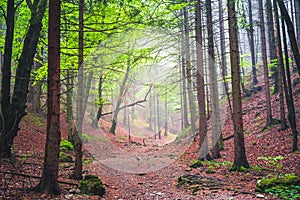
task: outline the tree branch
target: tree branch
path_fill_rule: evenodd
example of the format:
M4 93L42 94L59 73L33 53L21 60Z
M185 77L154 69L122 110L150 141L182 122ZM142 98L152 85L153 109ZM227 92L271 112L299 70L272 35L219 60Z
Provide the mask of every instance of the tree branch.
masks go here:
M130 104L125 105L119 108L121 109L118 110L121 110L125 108L134 106L136 105L147 101L147 98L150 92L151 92L152 86L153 85L151 85L143 100L141 100L134 102ZM115 110L113 111L101 114L101 117L104 116L112 114L116 111Z

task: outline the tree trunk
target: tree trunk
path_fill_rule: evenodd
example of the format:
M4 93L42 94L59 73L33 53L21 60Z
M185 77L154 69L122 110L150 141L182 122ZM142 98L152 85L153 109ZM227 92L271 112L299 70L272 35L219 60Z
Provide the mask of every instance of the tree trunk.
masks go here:
M185 38L185 34L183 34L183 33L185 29L183 25L182 28L182 33L181 50L181 59L182 63L181 65L182 71L181 69L182 75L182 87L183 105L183 119L184 129L185 129L189 126L188 117L188 111L187 104L188 106L187 99L187 88L186 77L187 79L186 70L186 64L184 56L185 52L185 47L186 49L185 43L186 39ZM181 15L183 15L183 13L181 10Z
M219 145L218 141L221 133L220 117L219 112L219 102L218 85L215 62L214 41L213 34L212 17L211 0L206 0L207 22L208 45L208 56L209 74L210 96L211 102L211 106L212 114L211 118L212 140L212 147L213 145L212 154L212 158L219 158L221 157Z
M281 40L280 29L279 19L277 6L276 4L276 0L273 0L274 12L274 25L276 44L276 51L278 70L278 89L280 100L280 120L281 126L280 130L285 130L288 128L287 125L285 115L284 101L283 90L283 73L282 69L284 68L282 52Z
M50 0L49 6L48 43L48 95L47 100L48 100L47 123L47 135L46 148L44 160L44 166L41 180L37 188L41 192L46 192L52 194L60 194L60 189L58 183L59 156L60 142L61 133L60 132L60 0Z
M122 86L121 84L120 90L119 97L118 97L114 113L113 118L112 125L110 129L110 131L112 134L116 134L115 133L117 122L118 115L120 111L120 106L123 100L124 94L125 96L126 88L126 84L129 77L130 67L130 52L128 55L128 59L126 71L125 75L123 79Z
M266 100L267 115L266 118L267 118L266 123L266 127L267 127L273 124L272 112L271 107L270 95L269 76L267 58L266 46L265 29L263 4L262 0L259 0L259 11L260 23L261 41L262 57L264 73L265 90Z
M66 94L67 98L67 117L68 131L68 141L69 141L73 144L74 144L73 129L73 110L72 112L73 106L72 96L73 94L73 78L74 74L72 69L68 69L67 72L67 82L66 86L67 90Z
M165 89L165 127L164 136L167 136L168 134L168 104L167 99L168 101L167 97L167 93L168 95L167 90L167 86Z
M257 78L256 69L255 64L256 66L255 56L254 41L254 37L253 33L254 31L253 24L252 11L252 7L251 0L248 0L249 19L249 26L250 30L247 31L249 36L249 42L251 54L252 72L252 86L256 85L258 82Z
M297 38L298 46L300 46L300 0L294 0L295 12L295 17L296 21L295 19L297 34Z
M84 67L83 63L84 39L84 17L83 19L84 13L84 0L79 0L79 30L78 45L79 49L78 50L78 88L76 114L76 122L74 132L74 139L75 161L75 165L72 177L77 180L81 180L83 178L82 175L82 126L84 115L83 105L84 91L83 87L84 81Z
M242 167L249 168L249 164L247 160L246 155L244 141L242 110L241 94L240 85L240 79L239 56L238 40L237 33L237 21L234 1L228 0L228 9L229 25L230 47L230 55L231 67L232 85L233 107L233 116L232 116L234 128L234 162L231 170L241 170Z
M156 98L157 104L156 103L157 111L157 120L158 134L158 138L161 139L161 131L160 116L160 108L159 95L157 90Z
M191 124L192 132L195 132L197 128L196 127L196 123L195 108L193 92L192 85L192 74L191 57L190 48L189 33L188 14L188 13L185 7L183 10L184 18L184 25L185 43L185 51L184 51L186 67L187 89L189 99L189 103L191 120Z
M16 72L14 90L11 102L10 104L10 97L7 98L7 94L11 91L2 91L2 95L1 105L1 109L4 116L0 116L0 121L1 125L0 132L0 157L11 157L11 148L14 139L17 134L19 127L18 126L21 120L26 114L25 110L26 106L28 91L29 81L32 67L33 63L33 59L36 52L36 49L40 35L40 33L42 26L41 22L43 18L46 7L47 1L45 0L41 0L34 4L30 7L31 11L30 24L26 34L23 47ZM2 83L2 88L10 82L5 79ZM4 69L3 74L6 73Z
M287 30L289 35L291 46L294 56L295 61L297 66L299 76L300 74L300 54L295 34L294 26L291 20L287 10L284 4L281 0L277 0L279 6L281 11L282 16L284 17L283 19L285 22L287 26Z
M266 0L266 4L267 20L267 26L268 26L267 30L269 41L268 39L269 46L270 62L274 64L276 60L276 45L274 31L274 24L273 15L272 4L271 0ZM276 67L272 67L271 70L273 74L272 76L274 84L274 89L273 94L279 93L278 92L278 68Z
M223 2L224 1L220 0L218 2L219 9L219 13L220 33L220 39L221 57L221 65L222 73L224 84L224 96L226 96L228 92L229 88L228 90L227 76L227 72L226 55L225 39L224 24L224 15L223 6Z
M103 86L103 75L101 74L99 78L98 89L98 94L99 104L100 104L98 109L97 111L97 115L95 120L94 118L92 125L94 128L98 128L98 123L102 115L102 111L104 102L102 101L104 101L102 96L103 88L102 90Z
M292 87L291 78L289 67L289 63L288 48L286 34L285 25L283 19L282 22L282 28L283 38L284 50L285 56L286 70L287 80L286 78L284 69L282 69L283 74L283 78L284 88L287 106L288 108L288 118L291 126L293 137L292 151L294 152L298 150L297 145L297 137L298 133L297 129L296 118L294 103Z
M208 145L207 130L207 123L205 109L205 91L204 78L203 57L203 40L202 36L201 15L201 0L197 0L196 4L195 17L195 24L196 40L196 44L197 66L197 98L198 102L199 124L199 138L200 136L199 145L199 159L201 160L208 159L206 160L211 160L209 153Z
M8 121L9 117L13 119L11 115L11 106L10 102L11 98L10 92L11 84L11 69L12 49L14 33L14 24L15 20L14 19L15 15L14 0L8 0L7 3L6 27L6 31L4 51L3 64L1 70L2 70L1 91L1 108L0 123L1 127L0 132L0 158L11 158L11 152L10 147L7 142L9 138L10 130L12 128L7 126Z

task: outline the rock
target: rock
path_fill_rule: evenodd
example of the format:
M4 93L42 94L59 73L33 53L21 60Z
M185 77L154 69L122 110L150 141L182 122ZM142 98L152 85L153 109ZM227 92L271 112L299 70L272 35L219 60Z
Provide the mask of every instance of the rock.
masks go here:
M82 181L80 181L79 186L79 188L83 194L91 195L95 195L102 196L105 194L105 188L101 181L97 176L93 175L86 175Z
M164 194L160 192L157 192L156 195L161 196Z
M68 199L72 199L73 195L74 194L68 194L64 196L66 197L64 198Z
M264 198L264 195L262 194L257 194L256 197L259 198Z

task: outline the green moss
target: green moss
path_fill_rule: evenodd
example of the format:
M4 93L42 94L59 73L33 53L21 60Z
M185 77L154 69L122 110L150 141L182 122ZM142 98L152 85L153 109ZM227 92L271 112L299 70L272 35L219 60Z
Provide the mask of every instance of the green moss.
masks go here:
M264 178L258 181L256 185L256 189L254 189L258 192L263 192L267 193L272 194L283 199L299 199L300 197L300 177L297 176L293 174L286 174L284 175L278 176L274 176L270 178Z
M97 176L93 175L86 175L82 181L80 181L79 188L80 189L82 194L93 195L103 196L105 193L105 189L104 185L103 185L101 180Z

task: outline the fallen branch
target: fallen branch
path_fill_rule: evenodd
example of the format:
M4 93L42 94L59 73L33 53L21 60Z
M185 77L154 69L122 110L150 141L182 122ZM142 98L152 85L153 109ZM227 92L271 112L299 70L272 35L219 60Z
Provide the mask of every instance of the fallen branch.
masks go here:
M32 175L24 174L13 172L0 171L0 173L13 175L18 176L20 176L28 178L40 179L43 177ZM79 183L71 182L67 182L63 180L58 180L59 183L64 184L78 186Z
M234 135L231 135L223 139L223 141L230 140L228 139L234 138Z

